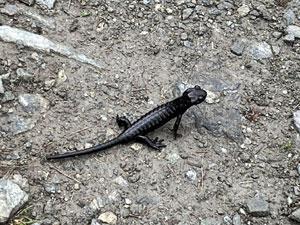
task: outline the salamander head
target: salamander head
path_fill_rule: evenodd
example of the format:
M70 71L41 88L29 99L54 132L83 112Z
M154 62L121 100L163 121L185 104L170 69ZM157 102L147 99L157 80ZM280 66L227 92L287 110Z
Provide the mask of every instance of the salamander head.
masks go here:
M189 100L191 105L195 105L200 103L204 101L207 95L207 92L204 90L200 88L201 87L197 85L193 88L188 88L183 94L183 96L187 97Z

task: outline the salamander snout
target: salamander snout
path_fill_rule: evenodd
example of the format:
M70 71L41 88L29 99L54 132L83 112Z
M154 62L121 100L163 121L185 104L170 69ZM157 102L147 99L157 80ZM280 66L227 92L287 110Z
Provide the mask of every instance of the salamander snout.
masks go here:
M201 87L197 85L193 88L190 88L185 91L184 94L185 96L186 94L189 99L191 104L194 105L198 104L204 101L207 95L207 92L205 90L201 89Z

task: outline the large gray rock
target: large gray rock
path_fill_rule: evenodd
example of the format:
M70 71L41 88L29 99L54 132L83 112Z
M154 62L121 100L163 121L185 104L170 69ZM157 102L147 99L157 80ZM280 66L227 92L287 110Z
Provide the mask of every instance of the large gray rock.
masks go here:
M98 61L89 58L83 54L80 53L74 49L66 46L59 43L56 43L40 35L25 31L21 29L14 28L7 26L0 26L0 39L6 42L12 42L18 44L20 44L33 49L44 52L53 52L81 62L89 64L99 68L103 68L104 64Z
M34 120L30 118L24 118L21 116L19 116L14 113L13 113L9 115L7 119L4 118L4 122L0 120L1 124L0 127L3 131L10 132L14 134L18 134L23 133L31 129L35 126L35 120ZM6 124L7 123L9 124Z
M236 41L235 41L231 47L231 51L235 54L240 56L240 54L241 56L243 52L245 47L245 43L243 42L244 41L238 40Z
M19 134L27 131L33 128L40 117L40 116L48 110L49 106L49 101L42 97L41 95L37 94L22 94L18 96L18 101L24 111L30 115L30 117L21 115L17 112L13 112L8 115L8 117L4 118L0 118L0 130L1 130L15 134ZM6 94L7 92L4 93Z
M0 12L7 15L12 16L13 16L18 13L18 8L16 6L9 4L4 4L6 5L2 8L0 8Z
M25 112L33 114L34 113L42 113L46 112L49 107L49 101L42 97L41 95L37 94L22 94L18 96L18 101L23 108Z
M251 199L247 202L247 207L249 214L253 215L251 216L261 217L268 216L270 212L269 209L269 205L267 201L265 200L260 196L258 198L257 196Z
M19 1L24 3L30 6L34 3L34 0L19 0Z
M4 98L3 96L2 101L3 103L11 101L15 99L15 98L14 94L10 91L6 91L5 93L4 91Z
M0 224L2 223L6 223L10 216L20 209L28 200L28 194L23 191L22 191L18 185L10 181L11 180L0 179Z
M293 25L289 25L286 30L286 33L287 31L288 35L291 35L295 37L296 38L300 38L300 27L298 26Z
M23 80L28 81L32 80L34 77L34 76L26 71L22 68L18 68L16 71L18 77Z
M50 17L42 16L33 10L27 7L25 8L20 5L17 6L9 4L4 4L6 5L2 8L0 8L0 13L2 13L11 16L19 15L20 14L29 17L34 20L41 26L51 29L55 29L56 27L55 21L54 19Z
M35 0L37 4L44 6L45 6L49 9L52 9L54 6L56 0Z
M292 9L288 9L284 14L283 17L286 21L288 25L295 23L296 19L296 17L294 11Z
M287 35L283 37L283 40L286 42L294 42L295 40L295 36L291 34L287 34Z
M268 43L264 42L255 42L251 44L250 44L246 50L248 54L249 55L256 59L262 59L269 58L273 56L271 47Z
M199 132L204 128L211 132L212 135L217 136L223 135L229 138L239 144L243 143L243 136L241 126L241 120L242 116L239 111L239 96L238 89L239 85L228 81L225 79L230 75L225 71L219 70L217 64L211 60L201 59L195 67L195 74L190 78L189 85L184 84L179 82L177 86L181 93L174 94L179 95L187 88L198 84L202 88L208 92L206 103L210 104L208 108L204 103L192 108L186 113L191 116L193 115L196 121L196 126ZM222 93L227 93L224 97Z
M300 208L296 210L289 216L290 218L291 219L292 219L300 223Z

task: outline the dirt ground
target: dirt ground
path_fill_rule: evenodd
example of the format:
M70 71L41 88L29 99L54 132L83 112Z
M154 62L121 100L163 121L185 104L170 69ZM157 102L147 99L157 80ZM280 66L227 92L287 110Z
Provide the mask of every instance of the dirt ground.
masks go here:
M286 29L290 25L300 26L300 1L269 1L159 0L127 1L112 0L56 1L52 10L36 3L29 6L20 1L1 0L0 7L10 4L54 20L57 27L51 29L22 13L10 14L0 13L0 24L22 29L74 48L89 57L104 63L104 68L100 69L54 53L39 52L16 43L0 42L0 73L5 91L13 94L14 98L6 102L4 94L0 94L0 141L1 157L0 178L12 179L19 174L25 181L23 188L29 195L28 205L33 206L27 215L41 224L97 224L96 219L105 212L117 217L117 224L174 224L178 225L207 224L287 225L298 224L288 216L299 207L299 161L300 139L293 122L293 112L300 110L300 39L288 40ZM96 154L62 160L46 161L45 155L78 150L103 142L117 135L121 132L116 123L116 115L127 115L132 122L156 106L173 99L185 88L197 84L208 91L207 101L184 114L179 130L181 136L175 140L172 135L172 121L149 136L163 138L167 147L160 152L154 151L147 146L135 143L120 145ZM26 94L38 94L48 101L48 105L40 112L32 114L24 111L17 97ZM34 121L33 127L23 132L13 132L12 125L15 121L14 115ZM252 199L260 199L268 208L262 212L259 205L252 212L249 206ZM16 71L21 68L32 75L32 79L22 79Z

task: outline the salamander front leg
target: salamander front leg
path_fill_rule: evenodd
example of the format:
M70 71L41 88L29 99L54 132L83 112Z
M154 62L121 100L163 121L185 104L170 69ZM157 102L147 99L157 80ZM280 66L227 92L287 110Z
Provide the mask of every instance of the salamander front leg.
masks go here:
M182 114L178 115L174 125L173 128L174 137L175 139L179 136L177 132L179 127L180 121L181 123Z
M127 129L131 126L131 122L124 116L121 116L117 115L116 120L117 123L119 127L124 127L126 131L126 129Z
M151 147L152 148L156 150L160 150L159 151L163 148L167 146L164 144L163 143L164 140L163 139L159 140L158 138L152 139L148 138L150 137L140 135L140 136L137 137L137 141L144 143L145 143Z

